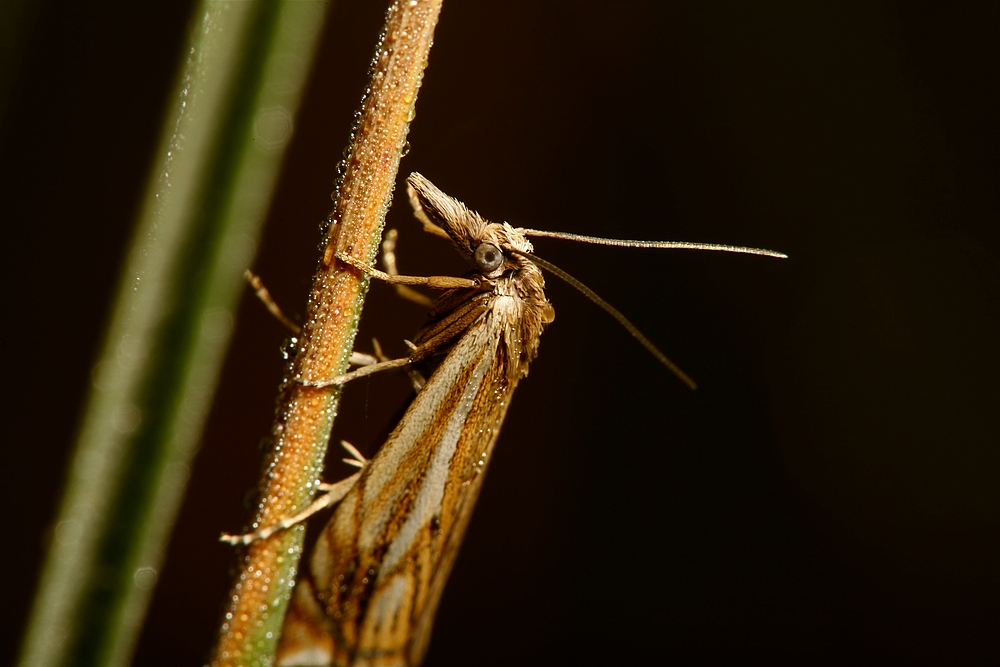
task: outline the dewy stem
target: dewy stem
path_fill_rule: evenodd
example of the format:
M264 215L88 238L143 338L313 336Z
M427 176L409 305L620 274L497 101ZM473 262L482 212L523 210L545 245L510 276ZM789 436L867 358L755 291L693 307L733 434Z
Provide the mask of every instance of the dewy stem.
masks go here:
M367 276L334 260L336 253L348 253L370 264L374 263L385 217L442 0L405 0L392 3L372 68L372 75L349 151L343 178L337 191L324 253L315 277L298 354L288 365L272 434L276 434L259 482L259 499L252 527L266 526L298 513L309 505L319 479L340 394L339 389L310 387L292 378L321 379L342 375L346 370L368 282ZM298 568L305 528L299 525L248 545L242 553L212 661L213 665L270 665Z

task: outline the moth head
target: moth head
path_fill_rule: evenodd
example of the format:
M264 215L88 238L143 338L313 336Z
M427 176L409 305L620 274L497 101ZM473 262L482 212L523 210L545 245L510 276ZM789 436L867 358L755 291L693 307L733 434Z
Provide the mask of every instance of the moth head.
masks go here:
M458 252L478 270L487 279L499 278L506 271L519 269L528 260L510 251L531 252L532 247L523 234L506 223L492 223L468 208L460 201L446 194L419 173L414 172L407 179L411 203L418 218L444 231Z
M665 248L718 251L783 258L788 256L776 251L740 246L687 242L622 240L522 228L514 229L508 224L490 223L474 212L467 209L463 203L442 192L420 174L414 172L408 179L410 198L416 217L424 223L426 231L450 238L460 253L475 264L482 275L488 279L499 278L506 270L518 271L517 291L540 307L535 311L543 323L551 322L555 315L543 292L542 269L563 279L616 319L659 361L693 389L696 384L659 350L623 315L593 291L558 267L535 255L527 237L548 237L602 245L640 248Z

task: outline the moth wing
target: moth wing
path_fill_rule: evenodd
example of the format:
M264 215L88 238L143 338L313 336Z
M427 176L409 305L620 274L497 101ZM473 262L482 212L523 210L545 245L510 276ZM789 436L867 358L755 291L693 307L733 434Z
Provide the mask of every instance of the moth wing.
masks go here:
M324 665L330 665L333 661L334 647L331 635L326 630L326 614L318 600L310 578L304 578L297 583L293 593L293 599L285 619L280 640L275 657L275 664L281 667L298 667Z
M478 399L487 402L488 408L484 410L473 410L474 419L468 419L463 429L463 438L476 439L476 434L488 429L492 434L489 440L481 443L472 453L474 457L466 467L467 484L458 483L459 488L454 504L452 526L441 548L427 591L422 609L416 610L407 658L410 665L420 664L428 648L438 605L463 540L484 479L485 466L479 466L477 461L488 459L496 442L514 387L510 385L500 398L488 390L498 378L491 378L482 384L484 388ZM491 372L499 374L506 371L495 365Z

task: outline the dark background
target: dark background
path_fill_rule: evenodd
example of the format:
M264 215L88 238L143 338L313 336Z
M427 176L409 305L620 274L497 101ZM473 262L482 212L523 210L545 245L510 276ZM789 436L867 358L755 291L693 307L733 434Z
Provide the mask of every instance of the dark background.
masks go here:
M526 226L630 238L679 239L772 247L790 253L789 261L676 251L604 249L542 239L535 249L613 302L700 384L694 394L663 370L608 317L553 277L548 285L557 313L505 425L476 514L441 607L427 664L624 664L672 658L831 662L873 657L988 662L1000 622L1000 436L997 425L1000 325L997 61L1000 15L996 2L633 2L447 1L400 173L417 170L488 217ZM187 2L123 8L109 4L42 2L29 27L2 129L5 296L5 544L6 572L4 637L20 635L112 294L153 151L189 11ZM286 334L247 293L201 452L136 657L136 664L198 664L214 639L233 554L215 538L243 524L282 366L277 350ZM287 310L301 317L334 176L383 18L384 2L342 0L332 12L255 267ZM335 434L368 451L406 395L405 381L391 376L350 387ZM448 246L420 233L399 195L388 222L401 230L400 269L415 275L461 271ZM419 309L374 286L358 341L376 336L395 354L423 318ZM47 325L54 311L75 324L69 331ZM3 640L2 658L12 658L18 643Z

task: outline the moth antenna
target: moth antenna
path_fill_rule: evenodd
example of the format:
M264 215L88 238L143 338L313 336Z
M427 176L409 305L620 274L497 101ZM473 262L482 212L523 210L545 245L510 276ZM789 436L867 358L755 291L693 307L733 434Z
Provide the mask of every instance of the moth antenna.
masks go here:
M620 312L584 284L553 264L532 254L515 250L509 250L514 254L525 257L547 271L558 277L572 286L613 317L644 347L661 363L665 366L693 390L696 389L696 383L649 340Z
M788 258L786 254L771 250L747 247L718 244L695 243L689 242L651 241L613 239L568 233L529 229L519 229L518 231L526 236L555 238L599 245L638 248L662 248L718 251L745 254L759 255L777 258Z

